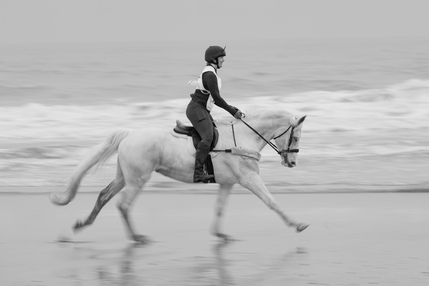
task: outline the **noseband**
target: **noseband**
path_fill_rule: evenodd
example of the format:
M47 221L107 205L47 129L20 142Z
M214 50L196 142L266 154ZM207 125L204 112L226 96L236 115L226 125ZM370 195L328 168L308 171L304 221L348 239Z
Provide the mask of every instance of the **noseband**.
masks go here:
M279 150L276 145L271 142L267 140L259 133L252 127L242 119L241 120L242 122L254 132L261 138L271 147L281 156L283 156L284 153L288 154L289 153L298 153L299 151L299 149L291 149L290 147L292 143L294 127L291 125L283 132L279 135L273 138L274 140L279 138L285 134L291 129L291 133L290 133L288 145L287 149L285 149Z

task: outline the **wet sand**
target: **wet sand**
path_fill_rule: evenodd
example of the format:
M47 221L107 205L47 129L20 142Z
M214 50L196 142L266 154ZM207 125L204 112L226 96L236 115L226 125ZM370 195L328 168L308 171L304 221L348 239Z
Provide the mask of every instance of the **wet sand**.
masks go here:
M145 193L140 196L132 212L133 219L141 233L149 236L154 241L146 245L136 245L126 239L121 219L115 207L115 199L105 207L94 224L77 235L73 235L70 229L76 219L85 217L90 212L97 194L81 193L69 206L61 207L51 205L46 194L0 194L0 285L390 285L429 285L429 209L427 205L428 193L279 194L275 195L283 209L293 218L311 224L308 229L299 234L284 225L278 217L252 194L231 194L224 222L225 231L238 240L224 245L208 233L213 217L213 208L216 197L211 194L165 194ZM68 238L70 242L57 242L62 238Z

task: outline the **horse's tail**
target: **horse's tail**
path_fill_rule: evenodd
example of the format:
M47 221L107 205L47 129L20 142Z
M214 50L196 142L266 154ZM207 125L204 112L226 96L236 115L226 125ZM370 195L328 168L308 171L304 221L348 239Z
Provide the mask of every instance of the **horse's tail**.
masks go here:
M128 136L131 130L120 130L115 132L109 136L100 144L95 147L88 153L77 167L66 189L63 193L51 193L50 198L51 202L58 205L66 205L73 200L76 195L81 181L86 174L90 169L96 165L101 165L108 159L118 151L118 147L122 140Z

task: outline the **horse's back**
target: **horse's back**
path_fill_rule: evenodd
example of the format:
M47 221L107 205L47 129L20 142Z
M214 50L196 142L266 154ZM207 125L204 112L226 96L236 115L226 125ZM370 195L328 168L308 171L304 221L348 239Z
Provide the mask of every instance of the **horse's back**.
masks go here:
M157 127L147 127L149 128L144 128L132 130L127 137L121 143L118 151L119 155L139 157L140 156L162 156L166 153L173 150L176 152L181 149L186 150L187 141L180 138L177 138L171 134L172 129Z
M146 151L154 147L151 146L163 145L166 140L169 140L169 131L164 128L150 127L145 128L137 129L132 130L129 134L121 143L119 147L119 151L126 149L128 149L132 152L135 153L139 151Z

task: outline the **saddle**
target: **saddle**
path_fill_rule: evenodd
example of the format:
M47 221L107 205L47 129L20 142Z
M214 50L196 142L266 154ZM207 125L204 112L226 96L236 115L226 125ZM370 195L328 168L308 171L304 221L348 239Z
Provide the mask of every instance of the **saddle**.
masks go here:
M176 125L174 129L172 130L176 133L191 136L193 140L194 147L197 148L198 144L201 140L201 137L193 126L189 126L184 124L180 121L176 119ZM216 126L214 124L214 130L213 139L212 143L210 147L210 151L214 149L218 142L219 138L219 133Z

